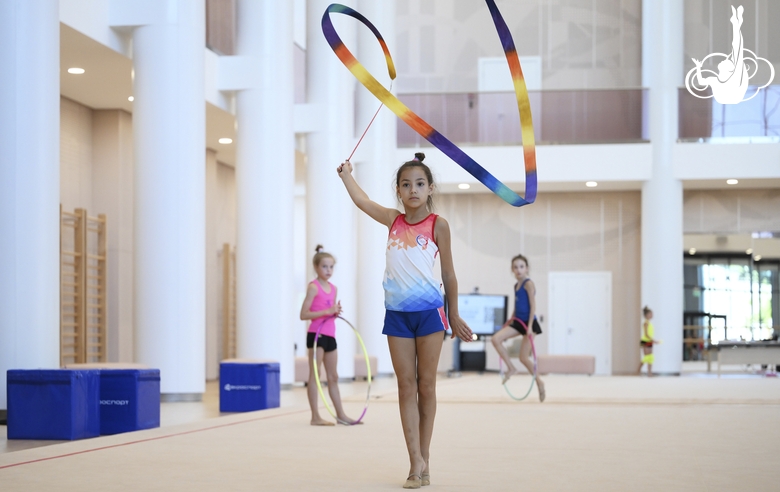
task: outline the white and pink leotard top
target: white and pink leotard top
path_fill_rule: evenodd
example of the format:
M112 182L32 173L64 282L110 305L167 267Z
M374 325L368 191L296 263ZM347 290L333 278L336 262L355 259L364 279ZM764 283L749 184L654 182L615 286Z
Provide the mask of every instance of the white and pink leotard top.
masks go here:
M438 215L430 214L423 220L415 224L410 224L406 221L405 214L401 214L396 217L389 231L386 255L386 269L383 282L385 293L385 308L392 311L414 312L441 308L443 304L443 298L440 288L440 282L433 277L433 266L439 251L434 239L434 227Z

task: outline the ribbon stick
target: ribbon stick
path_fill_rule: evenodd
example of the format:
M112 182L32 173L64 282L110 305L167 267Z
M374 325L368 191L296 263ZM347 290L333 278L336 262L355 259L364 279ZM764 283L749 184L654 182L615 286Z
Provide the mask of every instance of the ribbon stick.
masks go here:
M514 84L520 118L526 179L525 184L525 198L518 195L406 106L371 75L346 47L336 32L329 15L333 13L351 16L366 25L377 38L385 55L389 76L392 81L396 76L394 63L384 40L374 25L360 13L349 7L339 4L331 4L324 13L321 24L324 36L337 56L356 78L382 103L414 130L506 202L513 206L518 207L535 202L537 192L537 181L535 144L530 105L527 89L511 34L496 5L494 0L485 0L490 12L505 53Z

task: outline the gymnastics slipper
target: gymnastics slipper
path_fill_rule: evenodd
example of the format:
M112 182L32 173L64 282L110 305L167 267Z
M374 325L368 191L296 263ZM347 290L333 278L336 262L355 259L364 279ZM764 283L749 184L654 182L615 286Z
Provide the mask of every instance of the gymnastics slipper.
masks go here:
M428 486L431 484L430 480L430 476L429 472L428 474L423 473L421 476L421 485L424 486Z
M422 482L421 477L415 474L410 474L407 478L403 488L408 489L417 489L422 486Z

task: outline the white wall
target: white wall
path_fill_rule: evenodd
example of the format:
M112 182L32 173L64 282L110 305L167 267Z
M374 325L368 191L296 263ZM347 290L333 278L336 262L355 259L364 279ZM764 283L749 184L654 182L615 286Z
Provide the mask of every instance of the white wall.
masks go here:
M537 312L546 321L548 313L547 273L557 271L610 271L613 279L612 356L614 373L629 373L635 371L639 360L640 296L640 219L641 205L639 192L599 192L595 193L548 193L541 195L535 204L517 209L509 206L492 194L442 195L437 198L437 211L451 224L453 254L460 293L470 293L476 285L482 293L513 295L514 278L511 272L510 259L519 253L528 257L531 277L537 285ZM537 350L546 354L548 341L544 335L537 340Z
M92 113L92 154L93 158L92 203L91 215L105 214L107 219L107 261L108 361L134 362L133 285L133 199L134 177L132 119L130 114L121 110L99 110Z
M207 285L208 302L216 302L217 312L207 320L207 326L216 323L216 352L207 351L208 363L211 368L206 376L210 379L214 378L217 373L216 363L223 359L223 335L224 331L223 314L224 307L223 296L223 261L222 250L225 243L230 244L231 250L235 249L236 243L236 191L235 168L216 161L215 182L209 185L213 187L214 195L213 201L209 198L209 215L213 214L213 238L210 249L207 249L207 261L215 260L216 272L216 280L213 286ZM217 296L212 301L212 296Z
M92 177L93 173L92 152L92 110L66 98L61 98L60 117L61 138L60 143L61 181L60 191L63 210L71 212L77 208L85 208L94 216L98 215L92 208Z
M61 98L61 192L63 208L70 211L76 208L86 208L90 215L107 214L108 229L108 361L134 361L133 291L133 269L132 265L133 243L133 162L132 115L120 110L93 110L67 99ZM207 161L209 200L207 215L209 221L207 263L211 280L207 284L208 314L207 331L209 339L207 363L208 377L212 379L217 376L217 365L220 358L222 293L220 250L226 241L234 247L236 234L235 169L218 162L213 158Z
M675 177L682 180L725 179L733 178L748 179L780 178L780 143L730 144L679 143L673 149L675 168Z
M209 380L218 378L219 363L223 358L223 333L224 328L223 317L223 246L226 242L233 249L236 244L236 210L235 169L216 160L216 153L210 149L206 150L206 187L207 197L206 216L206 261L207 265L206 296L206 375Z
M306 294L308 283L314 276L311 260L314 255L314 251L307 251L306 242L306 232L307 228L305 184L306 170L306 158L303 152L296 150L295 204L294 211L294 239L293 243L294 259L294 283L295 289L294 302L297 307L301 306ZM303 321L296 318L291 321L292 325L293 341L296 347L296 356L307 356L306 341L306 333L308 329L309 321Z
M215 231L218 219L216 214L218 177L218 164L216 158L216 151L207 148L205 154L206 202L206 235L205 239L206 261L206 307L205 311L206 319L205 327L206 339L206 380L218 379L218 364L222 357L219 351L220 345L221 333L219 329L218 310L219 301L221 292L217 280L220 275L218 245Z
M133 331L132 294L133 212L132 201L133 179L133 163L131 115L121 110L93 110L65 98L61 98L61 201L64 211L72 211L77 208L85 208L90 216L107 215L108 280L107 291L108 326L107 353L110 361L133 362Z
M633 184L651 179L652 171L651 167L652 143L633 143L629 144L549 145L536 147L539 190L553 189L558 185L575 183L579 186L590 180L627 189L640 189ZM673 154L675 177L682 180L724 180L729 178L746 179L780 179L780 144L715 144L679 143L674 146ZM509 186L522 191L525 178L522 146L494 146L474 147L464 146L462 149L495 176ZM450 192L457 183L469 183L478 188L483 185L438 150L429 146L422 149L426 154L426 162L435 167L439 184ZM420 149L410 148L399 148L395 156L399 166Z
M739 190L689 190L684 193L684 219L683 226L685 234L737 234L742 233L748 235L753 232L766 231L780 231L780 189L769 189Z
M540 189L547 185L578 182L583 185L586 180L595 180L601 182L639 182L650 178L651 169L650 165L652 149L651 144L632 144L596 145L554 145L537 147L537 170ZM463 146L461 149L508 186L522 190L525 182L525 171L522 146L491 146L475 147ZM422 149L426 155L426 163L434 167L439 184L444 187L461 183L470 183L474 187L484 187L474 178L437 149L430 147ZM399 148L396 155L398 166L413 157L414 153L420 149Z

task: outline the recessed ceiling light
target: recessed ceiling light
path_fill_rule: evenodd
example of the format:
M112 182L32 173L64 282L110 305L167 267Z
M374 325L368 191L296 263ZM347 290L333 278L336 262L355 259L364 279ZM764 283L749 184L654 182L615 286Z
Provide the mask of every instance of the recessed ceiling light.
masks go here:
M753 253L753 249L751 248L749 248L746 250L746 254L751 255Z
M221 138L217 141L221 144L230 144L234 141L230 138Z
M738 184L738 180L736 179L729 179L725 182L729 185L734 185Z
M598 183L594 181L589 181L585 183L587 187L597 187L598 185Z
M690 248L688 252L691 255L695 255L696 251L696 249L694 248Z
M128 101L133 102L134 100L134 96L129 96L128 99Z
M756 255L753 257L754 261L760 261L762 258L762 256L760 255Z
M470 188L470 185L466 183L462 183L458 185L458 188L462 190L465 190Z
M73 67L66 70L71 74L81 74L85 73L85 69L77 67Z

